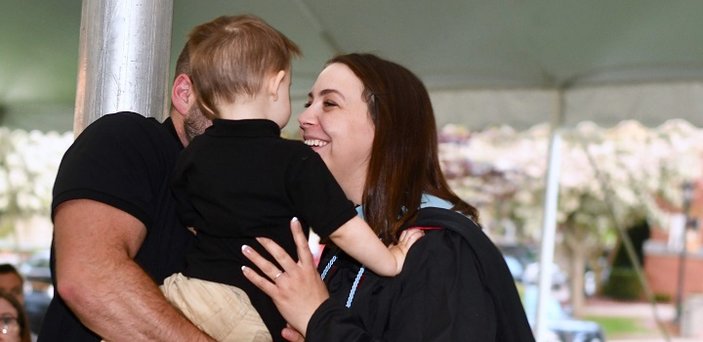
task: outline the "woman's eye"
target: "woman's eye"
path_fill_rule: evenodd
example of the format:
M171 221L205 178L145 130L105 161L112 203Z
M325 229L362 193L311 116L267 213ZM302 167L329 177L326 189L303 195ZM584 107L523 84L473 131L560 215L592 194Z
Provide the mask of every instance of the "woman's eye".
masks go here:
M322 101L323 107L334 107L338 106L335 102L331 101ZM305 103L304 106L306 108L310 107L312 105L312 101L309 101Z

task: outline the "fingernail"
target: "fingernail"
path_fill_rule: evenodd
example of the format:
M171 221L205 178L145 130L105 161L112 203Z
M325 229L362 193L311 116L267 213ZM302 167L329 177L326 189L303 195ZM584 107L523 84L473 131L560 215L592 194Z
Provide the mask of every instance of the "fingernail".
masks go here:
M247 268L246 266L241 266L241 268L242 272L246 272Z
M250 247L247 245L242 245L242 247L241 248L243 253L247 254L251 253L251 247Z
M298 219L297 217L293 217L291 220L291 222L295 222L299 220Z

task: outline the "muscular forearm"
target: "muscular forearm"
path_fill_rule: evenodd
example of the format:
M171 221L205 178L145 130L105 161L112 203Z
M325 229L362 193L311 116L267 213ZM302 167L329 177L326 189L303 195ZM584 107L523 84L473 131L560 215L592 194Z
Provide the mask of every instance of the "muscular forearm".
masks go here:
M88 200L72 200L59 205L54 220L54 250L56 262L55 275L59 294L84 325L107 340L116 341L200 341L209 338L171 307L154 282L133 259L140 247L146 234L146 229L140 221L126 213L101 203Z
M207 341L208 337L175 310L165 299L154 282L131 259L115 261L108 265L96 263L88 263L80 276L75 276L64 281L59 278L59 291L66 303L81 321L87 327L109 341Z

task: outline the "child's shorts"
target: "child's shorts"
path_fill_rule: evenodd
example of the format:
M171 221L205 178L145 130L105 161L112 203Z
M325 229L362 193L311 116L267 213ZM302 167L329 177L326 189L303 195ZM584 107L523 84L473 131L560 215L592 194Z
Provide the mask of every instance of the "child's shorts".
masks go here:
M248 341L265 342L272 341L272 337L258 313L252 305L246 293L242 290L234 286L187 277L180 273L176 273L165 279L164 284L160 287L166 298L188 318L196 326L218 341Z

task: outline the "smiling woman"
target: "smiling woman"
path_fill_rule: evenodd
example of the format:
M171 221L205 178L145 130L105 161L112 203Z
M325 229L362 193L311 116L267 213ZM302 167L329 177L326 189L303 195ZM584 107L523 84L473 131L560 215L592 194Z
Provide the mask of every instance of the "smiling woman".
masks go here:
M363 179L368 163L375 132L371 117L354 114L366 110L366 104L364 100L364 86L345 64L333 64L321 72L315 87L308 95L308 101L305 106L306 110L298 116L304 142L322 157L327 166L345 191L347 197L356 204L360 204L362 200L358 191L359 180ZM354 189L353 194L345 189ZM347 134L353 131L357 134Z
M242 252L269 278L264 278L248 267L242 267L245 276L271 297L283 316L294 329L284 329L283 334L289 340L326 341L459 341L469 338L482 341L534 341L509 270L499 251L480 229L476 209L456 196L449 188L439 166L435 122L429 96L422 82L406 68L369 54L349 54L333 58L320 74L308 96L307 108L299 117L303 138L322 158L350 200L359 205L357 211L370 225L385 244L391 244L420 229L425 234L408 252L402 271L396 277L384 277L369 269L365 263L333 246L324 249L317 272L302 231L296 223L291 224L299 260L295 261L271 239L258 240L276 260L278 266L264 259L252 248L244 247ZM286 276L278 276L281 266Z

